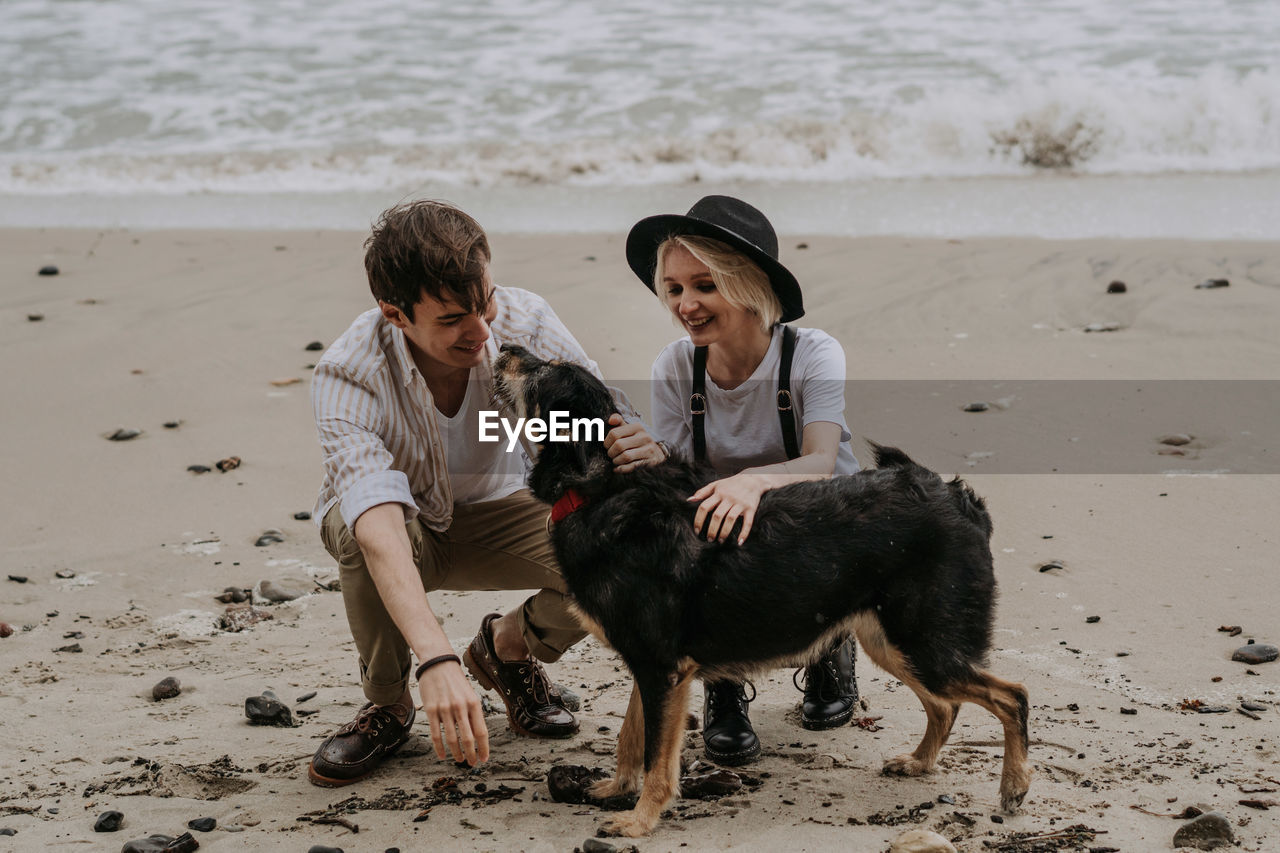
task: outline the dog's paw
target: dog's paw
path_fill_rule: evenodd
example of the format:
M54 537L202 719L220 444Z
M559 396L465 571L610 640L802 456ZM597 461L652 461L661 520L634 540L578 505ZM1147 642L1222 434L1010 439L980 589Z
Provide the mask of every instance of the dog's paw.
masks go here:
M1031 774L1029 770L1025 770L1021 773L1013 774L1008 778L1002 779L1001 790L1001 808L1004 814L1016 814L1024 800L1029 789Z
M920 776L930 772L931 767L911 754L903 754L887 761L882 768L882 775L888 775L914 777Z
M601 800L638 793L639 786L634 780L621 777L611 777L593 783L588 789L588 794L590 798Z
M639 817L635 809L618 815L604 822L601 827L602 832L608 836L616 836L636 838L647 836L653 827L651 823L646 822Z

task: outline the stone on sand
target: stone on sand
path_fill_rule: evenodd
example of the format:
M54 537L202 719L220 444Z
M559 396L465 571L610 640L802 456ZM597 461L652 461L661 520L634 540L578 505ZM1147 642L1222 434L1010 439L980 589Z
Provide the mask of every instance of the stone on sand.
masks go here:
M944 837L935 832L919 829L915 829L902 834L893 841L889 849L889 853L956 853L956 848Z
M1182 825L1173 836L1173 844L1174 848L1191 848L1201 850L1210 850L1233 845L1234 839L1229 820L1221 812L1209 811Z

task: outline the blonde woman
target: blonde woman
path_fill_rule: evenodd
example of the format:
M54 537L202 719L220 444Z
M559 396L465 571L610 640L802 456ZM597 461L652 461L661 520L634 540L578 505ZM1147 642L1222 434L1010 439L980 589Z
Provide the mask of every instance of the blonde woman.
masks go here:
M777 236L763 213L739 199L713 195L698 201L686 215L651 216L633 226L626 244L627 259L634 272L659 298L688 336L669 344L657 357L652 368L652 423L655 432L672 450L710 465L718 478L690 497L699 504L694 525L709 538L735 548L750 536L755 514L764 491L795 482L858 471L844 417L845 354L837 340L817 329L792 329L782 324L804 316L799 282L778 260ZM851 721L857 700L853 639L839 639L820 660L806 667L801 722L808 729L832 728ZM745 684L720 682L704 685L704 747L708 758L724 765L743 765L759 757L760 745L749 718Z

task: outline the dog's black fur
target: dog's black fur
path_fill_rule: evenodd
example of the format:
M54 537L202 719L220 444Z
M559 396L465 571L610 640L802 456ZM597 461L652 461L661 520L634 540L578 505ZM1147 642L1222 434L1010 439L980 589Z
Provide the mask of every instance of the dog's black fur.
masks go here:
M552 504L572 488L584 504L553 527L553 541L566 582L585 623L619 653L634 676L637 694L619 742L619 776L601 788L602 793L628 793L639 785L639 738L641 731L631 715L642 710L644 792L636 811L614 821L614 831L643 835L652 828L678 777L678 737L674 734L692 676L740 678L773 666L815 658L837 636L856 632L868 654L919 694L929 716L929 731L917 752L892 760L885 771L913 775L929 771L963 701L975 701L994 711L1006 727L1006 756L1001 804L1013 811L1025 795L1030 776L1025 764L1027 709L1026 690L982 670L990 647L996 589L989 543L992 527L983 500L958 478L948 483L895 448L873 445L878 468L851 476L799 483L765 492L745 545L709 543L692 528L696 507L687 497L713 477L710 471L677 458L619 475L599 442L543 442L529 482L535 497ZM607 418L616 408L600 381L575 364L543 362L516 348L507 348L496 365L496 394L525 417L565 410L572 417Z

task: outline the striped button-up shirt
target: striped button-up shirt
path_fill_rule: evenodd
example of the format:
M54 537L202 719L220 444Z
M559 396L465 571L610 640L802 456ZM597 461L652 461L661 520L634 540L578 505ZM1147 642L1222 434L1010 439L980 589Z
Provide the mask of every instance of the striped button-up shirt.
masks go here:
M323 457L324 479L313 516L318 525L335 503L349 528L366 509L387 502L404 506L406 522L418 516L431 529L444 532L452 522L453 498L434 400L414 362L403 332L387 321L376 308L361 314L341 337L331 345L315 367L311 395ZM539 357L576 362L600 377L599 369L542 297L525 290L495 286L496 312L482 365L474 369L472 379L479 382L487 400L492 388L492 363L501 345L513 342ZM615 401L626 420L638 418L623 393L614 390ZM503 442L491 444L495 453L506 452Z

